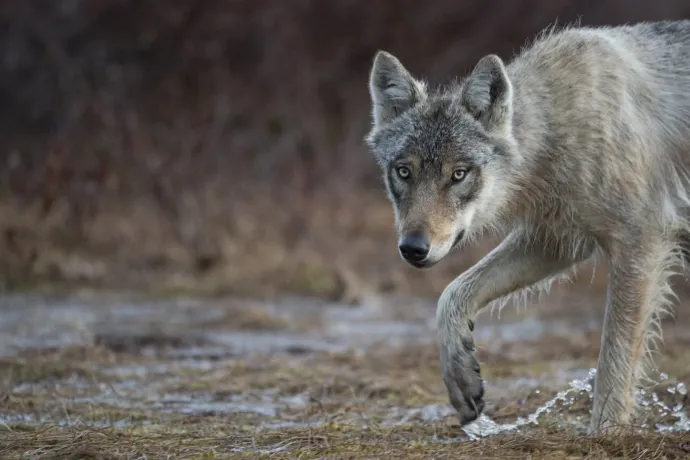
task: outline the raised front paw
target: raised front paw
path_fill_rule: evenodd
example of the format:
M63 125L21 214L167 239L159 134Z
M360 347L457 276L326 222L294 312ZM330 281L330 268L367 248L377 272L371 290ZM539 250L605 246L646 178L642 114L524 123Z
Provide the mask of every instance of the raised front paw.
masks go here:
M441 340L441 366L443 379L447 389L451 403L458 412L460 424L465 425L477 419L485 407L484 396L484 387L480 372L480 366L475 355L473 338L468 335L464 337L456 337L448 341Z

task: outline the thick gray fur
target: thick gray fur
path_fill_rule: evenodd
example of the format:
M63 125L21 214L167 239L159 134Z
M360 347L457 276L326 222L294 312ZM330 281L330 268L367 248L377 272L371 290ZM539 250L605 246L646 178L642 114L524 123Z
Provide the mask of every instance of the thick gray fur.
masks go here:
M382 168L400 239L413 232L424 235L429 244L427 257L413 264L420 268L431 267L458 245L468 244L490 231L506 236L500 245L448 285L438 300L437 317L443 379L463 425L477 418L483 409L483 388L471 333L474 318L487 304L527 290L547 287L552 280L571 274L578 263L595 258L606 259L609 270L608 294L590 425L591 430L632 422L636 410L634 390L644 373L653 341L660 338L659 316L669 310L673 295L667 279L683 260L682 242L688 242L690 226L690 21L668 21L599 28L573 27L547 30L506 65L496 54L482 58L468 77L447 87L432 89L412 76L394 56L381 50L374 59L369 85L373 108L373 127L365 139Z

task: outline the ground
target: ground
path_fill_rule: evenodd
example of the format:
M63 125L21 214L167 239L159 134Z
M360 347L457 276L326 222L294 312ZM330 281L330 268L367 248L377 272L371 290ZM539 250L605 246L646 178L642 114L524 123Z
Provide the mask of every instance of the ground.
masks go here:
M690 428L687 424L688 398L683 384L690 383L689 331L690 311L683 302L675 320L664 323L665 346L657 358L656 384L642 395L643 415L636 429L628 427L606 438L588 438L582 433L590 403L589 372L595 365L599 347L603 289L563 286L517 310L508 305L500 314L482 314L474 330L487 387L487 410L482 422L463 430L458 426L441 380L434 324L434 302L405 296L372 296L355 306L305 298L285 298L273 302L239 298L165 299L87 291L63 295L11 294L0 300L0 457L4 459L113 458L570 458L687 458L690 454Z
M399 259L391 205L386 199L380 170L362 140L370 126L370 98L365 86L375 51L393 51L415 73L436 85L467 72L487 52L507 57L543 28L556 23L606 24L687 17L687 1L626 2L454 1L386 3L365 1L225 2L103 0L99 2L51 2L24 0L20 9L12 2L0 2L1 85L0 126L0 428L0 458L358 458L674 458L688 456L688 434L669 432L688 405L681 385L690 379L688 303L685 299L676 322L665 323L665 347L657 360L659 383L640 398L647 404L641 432L595 440L580 436L590 398L586 379L598 353L605 272L599 271L590 290L556 291L537 306L479 319L476 332L488 396L487 418L468 432L458 427L441 380L433 318L436 299L448 282L484 254L493 244L454 253L431 270L417 271ZM516 431L507 429L534 414L562 391L571 388L550 413ZM485 438L478 428L501 432Z

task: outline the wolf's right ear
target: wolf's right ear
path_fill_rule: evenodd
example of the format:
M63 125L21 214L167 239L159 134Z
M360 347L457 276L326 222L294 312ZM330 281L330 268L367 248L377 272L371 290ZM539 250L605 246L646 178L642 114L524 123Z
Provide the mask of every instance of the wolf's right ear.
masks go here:
M372 110L374 130L389 122L406 110L426 98L426 84L413 78L396 57L386 51L379 51L375 56L369 79L369 89L372 102Z
M461 102L466 109L490 131L496 132L509 133L512 125L513 105L513 88L502 60L496 55L491 54L484 57L478 62L464 84L461 95Z

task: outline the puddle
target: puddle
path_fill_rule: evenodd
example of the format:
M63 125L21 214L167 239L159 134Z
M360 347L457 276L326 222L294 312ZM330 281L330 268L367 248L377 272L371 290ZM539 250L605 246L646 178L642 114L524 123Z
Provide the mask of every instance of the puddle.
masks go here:
M181 394L167 394L150 406L154 409L158 409L165 413L178 413L198 415L220 415L238 413L245 413L269 417L278 417L282 411L296 411L304 408L309 404L308 398L302 395L286 396L277 396L269 392L264 392L254 397L239 395L232 395L228 400L217 400L216 396L212 394L191 395Z
M155 375L161 375L168 374L177 370L191 370L208 371L218 366L218 362L205 360L193 361L178 361L170 363L140 364L123 365L111 367L99 366L93 367L105 375L116 377L120 379L127 379L137 377L143 378Z
M317 351L336 352L354 348L365 348L383 343L393 346L400 346L415 341L435 341L434 329L428 324L428 305L417 305L406 312L412 319L408 321L395 319L399 314L392 305L377 308L365 303L361 307L333 304L315 305L311 302L256 303L225 300L202 302L118 302L111 299L101 301L65 300L7 295L0 299L0 356L11 356L25 349L52 349L75 345L99 345L117 352L140 353L146 355L161 353L173 359L196 358L220 358L258 353L284 352L297 354ZM286 324L286 330L261 330L261 323L256 326L260 329L238 330L243 315L251 315L254 310L265 311L267 321L279 319ZM314 327L304 331L305 319L319 319ZM414 319L421 317L423 311L425 320Z
M230 353L237 355L245 355L251 353L273 353L282 351L294 353L302 353L312 351L327 351L332 352L345 351L348 347L348 343L330 343L324 340L314 339L289 334L278 334L271 332L227 332L225 333L210 333L205 336L210 342L227 347Z
M11 356L24 349L57 348L73 345L99 345L117 352L138 353L149 356L159 354L172 359L220 359L251 354L284 352L298 354L321 351L336 352L352 349L366 350L383 345L394 347L406 346L412 343L436 343L434 303L409 299L374 299L357 306L310 302L302 299L285 300L279 303L241 301L237 300L149 302L118 301L111 298L87 301L8 295L0 298L0 356ZM514 321L498 321L491 317L480 319L474 338L480 346L496 347L503 343L538 340L545 333L570 335L575 327L582 331L599 322L598 318L590 318L588 323L574 325L572 320L548 321L533 317L519 318ZM243 316L255 314L262 311L266 322L279 320L285 327L279 330L261 330L261 321L250 330L240 330ZM305 329L310 320L315 324Z
M47 416L38 416L31 414L15 415L17 414L7 414L3 415L0 411L0 427L11 431L18 425L37 425L50 424L65 427L78 427L80 426L92 428L124 428L143 425L150 425L154 422L150 420L134 420L128 419L101 421L91 420L87 422L79 419L55 418Z
M383 424L391 424L393 425L410 423L415 421L428 422L439 422L443 420L447 417L454 416L455 410L450 406L442 404L431 404L417 408L394 408L389 413L387 419Z
M279 417L284 413L297 413L311 404L307 394L281 395L274 389L250 392L242 394L219 395L208 391L180 393L171 392L167 389L179 382L179 378L165 374L171 369L153 365L153 370L161 371L157 377L148 381L130 380L122 380L107 384L103 383L94 384L75 378L55 383L52 387L46 389L43 383L17 385L10 393L15 396L35 396L43 392L47 394L61 392L61 388L69 388L73 396L63 398L61 404L65 406L82 405L112 409L132 410L152 414L162 414L211 415L224 416L236 414L251 414L269 418ZM52 420L48 416L38 419L33 415L20 414L16 416L0 417L4 423L42 423ZM120 376L141 376L149 366L133 366L128 368L114 368L112 374Z
M573 379L565 390L558 392L556 396L540 406L533 412L525 417L521 417L510 423L496 423L490 417L483 415L476 421L463 428L469 439L474 440L516 430L531 425L539 425L541 417L567 413L568 409L578 400L585 395L591 399L593 392L592 383L596 373L596 369L592 368L585 379ZM671 407L661 400L658 393L638 390L637 399L640 406L656 410L654 415L660 418L666 417L676 420L671 424L656 423L654 428L659 432L690 432L690 421L682 403L678 402ZM683 382L668 387L667 391L672 394L687 395L687 388ZM662 373L657 383L664 381L668 376ZM576 428L585 429L586 425L580 422Z

